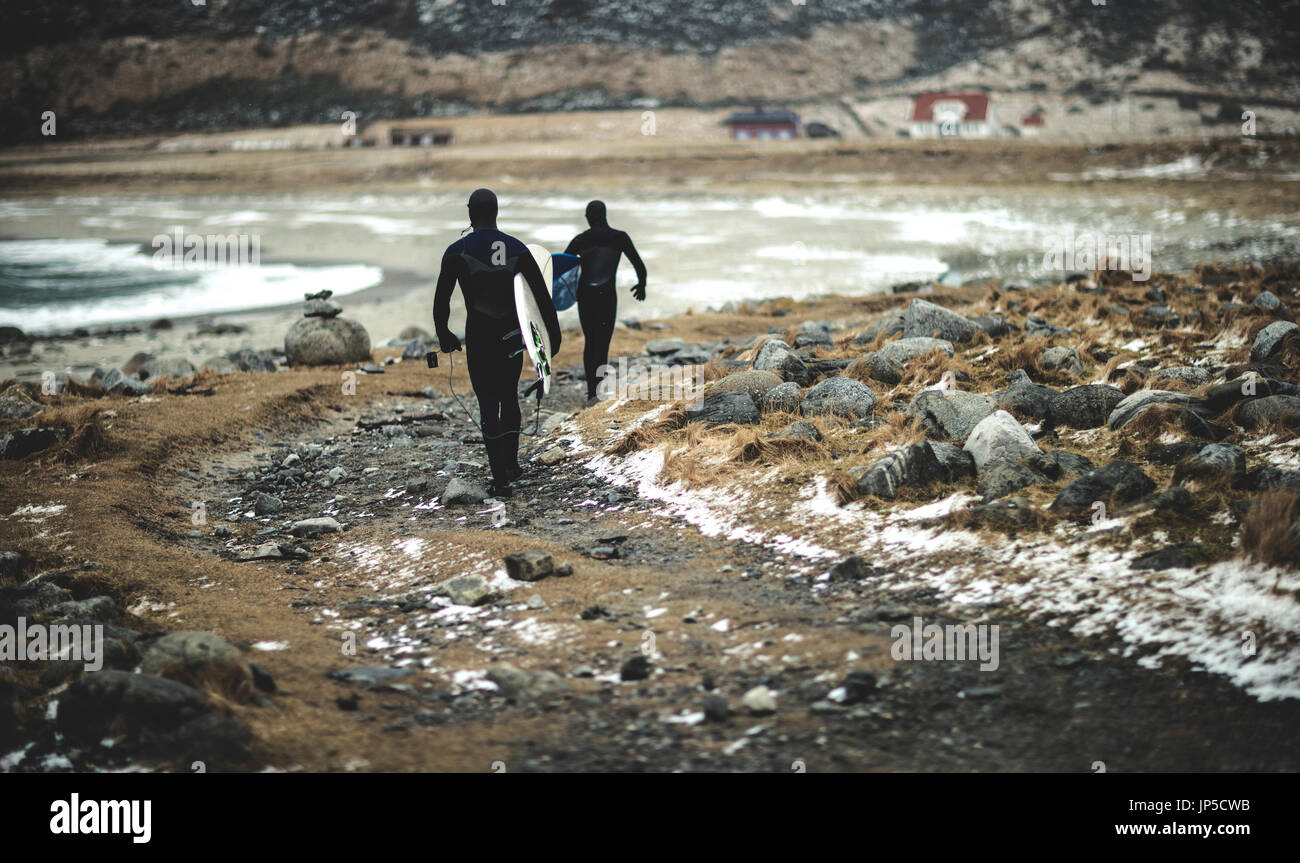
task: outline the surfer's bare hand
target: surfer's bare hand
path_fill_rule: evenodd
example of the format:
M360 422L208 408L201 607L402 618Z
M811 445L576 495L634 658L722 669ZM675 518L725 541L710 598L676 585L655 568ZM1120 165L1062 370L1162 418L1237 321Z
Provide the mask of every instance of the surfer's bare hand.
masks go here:
M639 283L630 290L637 301L645 301L646 291L646 287L644 283Z
M438 336L439 347L442 352L447 353L461 350L462 346L460 340L451 331Z

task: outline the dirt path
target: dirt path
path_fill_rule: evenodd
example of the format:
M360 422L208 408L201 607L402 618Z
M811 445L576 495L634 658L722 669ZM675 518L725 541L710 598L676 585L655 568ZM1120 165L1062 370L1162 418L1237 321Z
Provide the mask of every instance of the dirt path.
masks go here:
M67 508L42 520L0 520L2 542L32 550L43 566L90 558L103 566L85 575L80 593L109 589L132 611L125 622L139 628L212 630L236 642L274 677L279 689L265 703L234 708L256 734L255 759L242 769L418 771L729 770L1090 771L1098 760L1110 770L1295 770L1300 712L1294 701L1260 703L1224 681L1174 660L1153 671L1118 655L1117 641L1080 638L994 606L981 621L1001 630L999 668L988 674L975 661L899 662L891 658L892 627L922 617L927 624L970 624L931 592L891 593L888 577L812 587L825 566L760 545L703 534L629 488L610 488L579 456L559 454L575 435L564 427L524 445L529 470L502 514L487 505L443 506L437 502L452 475L483 482L483 450L442 374L409 361L357 380L356 396L342 394L340 369L211 378L211 394L116 402L105 452L77 468L6 465L2 509L55 502ZM502 557L523 550L545 550L574 573L527 584L504 576ZM436 593L439 583L478 574L500 598L478 606L454 605ZM302 559L239 563L236 555L269 540L300 549ZM323 516L335 517L343 531L297 540L286 529L296 520ZM559 414L577 409L582 393L570 374L545 405ZM751 714L741 697L760 684L776 693L776 713ZM518 669L506 699L484 676L507 665ZM282 512L249 516L259 490L281 499ZM615 350L634 350L645 335L621 333ZM202 501L208 518L195 537L192 504ZM648 677L622 679L647 657ZM343 682L327 675L348 669L363 678ZM327 486L320 479L337 466L345 477ZM458 365L457 392L469 390Z

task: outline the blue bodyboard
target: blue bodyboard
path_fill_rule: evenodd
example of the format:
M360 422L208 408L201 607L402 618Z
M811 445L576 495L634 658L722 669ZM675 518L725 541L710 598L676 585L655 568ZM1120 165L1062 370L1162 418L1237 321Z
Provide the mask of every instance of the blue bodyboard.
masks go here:
M552 297L554 305L557 311L562 311L572 307L575 303L580 274L580 258L575 255L560 253L552 253L552 280L553 284Z

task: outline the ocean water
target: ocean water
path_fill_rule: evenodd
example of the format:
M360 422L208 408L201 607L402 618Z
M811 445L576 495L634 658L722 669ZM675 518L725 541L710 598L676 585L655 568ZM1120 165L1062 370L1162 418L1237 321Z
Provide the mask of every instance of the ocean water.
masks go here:
M737 195L695 193L604 195L613 225L629 232L649 270L649 298L642 304L620 294L620 318L659 317L769 297L880 293L901 282L940 279L949 284L989 276L1023 282L1066 273L1047 269L1046 249L1063 237L1146 236L1153 269L1182 272L1201 262L1300 258L1300 214L1253 220L1230 211L1204 209L1192 197L1094 193L1086 187L1065 184L1045 190L998 190L882 187L879 192ZM0 322L35 331L195 314L214 314L291 302L324 287L343 297L377 283L389 267L426 276L430 300L443 249L467 228L464 194L404 193L156 197L72 196L0 201L0 239L0 277ZM502 194L500 229L557 252L586 225L583 216L588 194ZM154 267L147 238L180 230L188 234L238 234L257 238L263 255L285 263L194 270ZM618 283L626 289L636 280L631 266L623 262Z
M363 264L311 267L282 263L271 264L210 266L190 261L156 260L154 248L99 239L0 240L0 324L13 325L33 333L188 315L211 314L273 306L301 300L304 294L327 288L342 296L380 283L382 268Z

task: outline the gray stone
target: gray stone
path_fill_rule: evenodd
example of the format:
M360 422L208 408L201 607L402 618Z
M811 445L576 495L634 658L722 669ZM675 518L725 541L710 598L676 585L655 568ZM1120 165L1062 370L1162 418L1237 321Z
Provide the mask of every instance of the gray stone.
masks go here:
M998 408L1017 414L1040 420L1047 419L1049 412L1049 407L1053 398L1058 395L1057 391L1049 387L1034 384L1027 379L1014 382L1008 389L992 393Z
M289 530L292 535L300 537L313 537L321 534L341 531L341 524L331 517L318 517L300 520L294 523Z
M940 441L928 441L932 451L940 466L943 478L951 481L973 476L976 472L974 462L969 452L954 444Z
M1249 430L1263 423L1280 423L1291 428L1300 427L1300 397L1292 395L1273 395L1267 397L1251 399L1240 406L1235 413L1236 421Z
M859 494L871 495L890 500L895 498L900 488L905 485L913 486L924 485L944 477L944 470L927 441L920 441L894 451L871 464L857 479L856 487Z
M1039 365L1044 369L1050 371L1063 371L1075 376L1084 375L1085 367L1077 351L1073 347L1061 346L1054 346L1046 349L1040 354Z
M1262 329L1256 336L1251 348L1250 357L1252 361L1259 361L1266 360L1280 349L1283 341L1286 337L1300 329L1297 324L1289 321L1275 321Z
M270 350L259 351L248 348L243 348L229 353L228 358L236 367L239 371L248 372L276 372L277 368L274 356Z
M491 588L486 577L480 574L469 573L448 579L436 585L433 589L433 594L447 597L455 605L478 606L490 603L499 598L500 594Z
M562 698L570 692L570 685L558 675L547 671L532 672L519 669L509 665L500 665L489 670L486 676L488 680L496 685L500 693L510 701L521 704L544 703Z
M1281 302L1277 296L1270 291L1265 290L1252 301L1252 305L1262 309L1271 311L1277 309L1281 306Z
M1040 455L1041 450L1016 419L1009 412L998 410L981 420L972 430L963 448L970 453L978 473L982 473L995 462L1002 462L1014 465L1031 456Z
M412 339L404 343L401 357L405 360L418 360L423 359L430 350L427 343L419 339Z
M781 412L794 413L798 411L803 399L802 389L798 383L792 382L786 382L773 387L763 394L759 402L760 407L763 412Z
M1103 384L1090 384L1071 388L1049 398L1047 417L1054 425L1082 429L1093 428L1103 426L1115 408L1125 397L1123 392L1115 387Z
M252 673L240 651L224 638L209 632L182 630L168 633L151 644L142 654L141 671L190 683L209 677L215 678L219 675L233 674L238 675L236 686L250 693L252 686Z
M847 370L854 376L860 375L864 372L870 379L891 385L898 385L902 379L902 371L901 367L888 360L878 352L872 352L854 360Z
M1110 429L1115 430L1122 428L1140 415L1156 405L1170 405L1185 406L1193 400L1185 393L1165 390L1143 389L1135 392L1118 402L1108 418L1107 424Z
M336 302L329 299L311 299L304 303L303 315L307 318L334 318L341 314L344 309Z
M915 396L908 406L906 413L909 419L919 422L929 435L964 443L974 426L996 409L993 399L988 396L957 390L925 390Z
M20 429L0 437L0 459L19 460L37 452L41 452L56 444L66 440L68 433L67 429L59 427Z
M755 402L747 392L722 391L705 396L702 404L689 406L686 413L688 421L700 421L712 426L732 423L737 424L753 424L759 422L761 417Z
M753 715L768 715L776 712L777 708L776 694L766 686L761 685L748 690L742 698L742 705Z
M358 666L329 672L327 676L332 679L347 683L356 683L376 687L388 685L392 682L414 674L414 669L407 667L400 668L385 666Z
M1178 464L1175 471L1174 482L1180 483L1189 478L1207 479L1226 478L1231 481L1239 481L1245 478L1247 465L1245 452L1235 445L1220 443L1212 443L1205 446L1195 454L1185 459Z
M1053 450L1045 455L1056 465L1055 474L1070 473L1081 475L1095 469L1094 463L1086 457L1064 450Z
M955 343L962 343L970 341L978 331L977 327L961 315L930 302L917 298L911 302L905 314L903 333L905 337L936 337Z
M832 582L857 582L876 575L876 571L859 555L852 555L834 564L828 571L829 577Z
M81 600L75 600L56 604L48 609L48 614L56 620L61 621L71 620L105 622L116 616L118 612L114 600L107 596L97 596Z
M365 328L358 323L342 317L326 318L298 318L285 336L285 353L287 362L292 366L338 365L369 361L371 357L371 340Z
M803 360L792 348L778 338L769 338L761 346L754 359L753 368L757 370L774 372L786 381L792 381L806 387L811 381L811 374Z
M954 347L950 341L925 337L912 337L896 340L885 345L877 352L881 357L890 362L904 367L911 360L937 349L949 357L954 356Z
M775 433L769 435L764 439L801 439L810 441L819 442L823 440L823 436L816 426L806 420L800 420L791 423Z
M102 390L107 393L135 396L153 393L153 387L140 381L138 377L125 375L121 369L113 368L105 372L99 383Z
M441 503L445 506L479 504L488 498L487 492L481 486L459 477L452 477L447 486L441 498Z
M254 504L254 510L257 515L262 516L270 515L278 513L283 510L283 503L279 498L263 492L258 492Z
M748 393L756 404L760 403L765 394L782 383L782 379L773 372L753 370L746 370L733 373L708 385L706 392L719 392L724 391Z
M666 356L688 348L688 346L684 340L680 339L658 339L648 341L645 346L646 352L652 356Z
M147 730L169 730L201 715L209 705L209 696L194 687L155 675L112 670L88 673L73 684L59 700L56 724L57 729L71 740L86 743L97 743L117 727L134 737Z
M823 380L808 392L800 408L805 416L836 414L857 419L870 415L875 405L876 397L870 387L860 381L846 377L838 376Z
M7 419L18 419L25 418L39 412L42 408L41 404L32 399L21 385L13 384L0 394L0 418Z
M1191 387L1198 387L1208 383L1212 379L1212 375L1207 369L1193 366L1176 366L1158 370L1151 375L1151 380L1158 381L1165 379L1176 380Z
M977 485L977 490L983 503L989 503L1026 487L1044 482L1045 477L1026 466L999 460L991 463L985 471L981 473Z
M541 551L533 550L513 553L506 556L504 560L508 575L513 579L520 581L538 581L551 575L555 567L552 555Z
M1064 488L1049 507L1054 511L1065 514L1081 514L1091 511L1095 501L1108 505L1113 501L1122 503L1140 499L1155 489L1155 484L1133 462L1117 461L1079 477Z
M795 340L795 348L819 346L833 346L832 325L827 321L805 321L798 329Z

